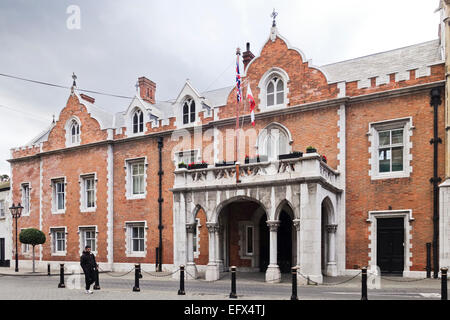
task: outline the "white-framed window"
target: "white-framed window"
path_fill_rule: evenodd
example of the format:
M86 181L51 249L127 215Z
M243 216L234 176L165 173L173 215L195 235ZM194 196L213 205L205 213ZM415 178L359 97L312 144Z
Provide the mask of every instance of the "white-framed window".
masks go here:
M175 156L176 164L181 163L189 164L192 163L196 162L198 159L199 150L190 150L188 151L180 151L175 153L176 157Z
M137 109L133 112L132 117L132 124L133 132L134 134L139 133L143 133L144 131L144 114L141 109Z
M53 195L52 206L52 212L55 213L63 213L65 212L66 200L66 185L64 177L59 179L53 179L52 182L52 191Z
M148 227L146 226L146 222L126 222L126 252L127 256L142 257L146 257L146 231Z
M277 67L273 67L266 71L264 75L262 76L258 85L260 92L258 96L261 103L258 105L258 109L262 110L267 109L269 110L286 107L289 103L288 95L289 91L288 84L290 80L289 76L286 71L282 69Z
M182 109L183 113L183 125L193 123L196 121L196 108L195 101L192 99L190 98L184 101Z
M80 127L79 123L75 120L72 120L71 126L70 129L71 144L79 144L80 142Z
M267 156L268 160L271 161L278 160L278 156L284 154L288 154L291 150L291 140L289 132L285 127L275 123L269 125L261 131L258 137L257 147L259 156Z
M253 255L254 251L254 229L253 225L247 225L246 227L245 225L246 241L246 255Z
M51 237L51 243L52 255L65 255L67 251L66 234L66 228L64 227L58 227L56 228L52 228L50 229Z
M94 174L88 174L90 175L85 175L81 176L81 210L84 211L94 211L96 208L96 175Z
M371 167L369 174L372 179L384 179L408 177L412 171L410 164L412 157L411 151L412 145L410 138L413 132L412 118L406 118L402 119L397 119L373 123L369 124L369 140L371 145L369 150L371 155L370 161Z
M4 218L6 214L6 207L5 202L4 200L0 200L0 218Z
M79 227L80 241L80 248L83 252L86 246L90 246L93 253L97 253L97 231L96 226L87 226L85 227Z
M79 119L75 116L73 116L67 121L65 126L66 134L66 145L67 147L80 145L81 141L81 123Z
M31 245L29 244L22 244L22 254L25 255L30 254L31 250Z
M29 215L30 213L30 184L28 183L25 183L21 184L21 198L23 209L22 214L25 215Z
M126 160L126 168L127 172L126 179L126 193L127 199L142 199L146 197L146 180L147 176L146 171L147 167L146 158L136 159Z
M277 105L281 105L284 104L284 84L283 80L278 76L276 75L271 78L272 79L268 82L266 90L267 96L267 106L269 107Z

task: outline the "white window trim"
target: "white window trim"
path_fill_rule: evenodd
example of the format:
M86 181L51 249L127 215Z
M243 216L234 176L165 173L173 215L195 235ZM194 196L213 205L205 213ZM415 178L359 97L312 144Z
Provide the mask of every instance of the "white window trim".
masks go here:
M51 182L52 198L52 214L65 214L67 206L67 185L66 176L62 177L51 178ZM57 200L56 196L56 192L55 183L60 180L64 180L64 209L55 209L58 207L55 205Z
M79 118L75 116L73 116L69 118L65 125L65 129L66 135L65 133L66 140L66 144L65 142L66 147L73 147L81 145L82 137L81 132L82 134L82 126L81 122ZM71 136L72 138L71 133L72 121L76 121L78 124L80 133L79 134L79 141L75 143L72 143Z
M84 252L85 247L83 235L83 232L87 230L85 229L94 229L95 231L95 240L96 248L95 252L94 250L90 251L95 255L99 254L98 253L98 229L97 225L84 225L78 227L79 241L79 253L81 257L83 250Z
M30 182L24 182L20 184L21 197L21 201L22 205L24 208L24 210L22 210L22 216L30 216L31 210L31 190L32 190ZM28 211L25 210L24 201L24 186L25 186L28 185L29 193L29 197L28 201L29 209Z
M0 214L0 220L6 220L6 201L4 200L0 200L0 204L2 204L3 210L3 215Z
M293 141L292 136L288 128L285 126L279 123L275 122L268 124L263 130L261 130L256 141L256 143L255 148L257 153L261 156L265 155L266 149L266 142L267 136L270 131L274 129L277 129L284 132L286 135L288 140L287 151L288 153L292 152L292 147ZM266 155L268 156L268 160L271 161L278 160L278 158L274 159L272 155ZM276 141L276 146L278 146L278 141Z
M239 229L239 244L238 242L239 248L239 255L240 259L247 260L252 260L254 254L247 254L247 226L253 226L253 231L255 230L254 226L253 221L239 221L238 225ZM253 243L255 243L255 236L253 233Z
M412 117L406 117L404 118L394 119L369 123L369 131L367 134L369 138L369 152L370 156L369 161L370 168L368 173L372 180L388 179L399 178L409 178L413 170L411 165L412 157L412 151L411 153L412 146L411 137L415 128L413 125L413 121ZM403 129L403 139L404 143L403 152L403 171L382 173L379 172L379 152L378 131L391 130L393 129Z
M145 157L141 157L128 159L125 159L125 164L124 168L126 172L125 177L125 183L126 183L125 187L125 191L126 199L128 200L145 199L147 196L147 177L148 163L146 155ZM138 162L140 162L143 161L144 163L144 193L142 194L137 195L133 195L132 190L132 179L131 164Z
M174 161L173 159L176 168L178 168L178 165L181 161L180 154L183 153L189 153L194 152L195 163L201 161L201 154L200 149L190 149L192 150L188 150L176 151L174 153ZM190 163L184 163L187 165Z
M96 212L97 208L97 189L98 181L97 174L95 171L94 173L82 174L81 174L79 179L80 189L80 212L86 213L89 212ZM94 180L94 202L95 206L90 208L89 209L86 205L86 194L85 190L86 184L86 179L90 179L88 178L93 178Z
M67 227L65 226L60 226L58 227L51 227L49 228L49 232L51 243L50 242L51 248L51 256L67 256L68 240L67 234L68 236ZM61 230L59 229L63 229L65 233L65 251L56 251L56 249L54 246L54 230L56 233L56 230Z
M196 218L196 237L197 235L196 242L196 249L198 249L194 251L194 259L198 259L200 255L200 227L202 226L199 218Z
M138 257L145 258L147 255L147 232L148 228L147 221L126 221L125 224L124 228L125 234L125 251L126 257ZM144 229L144 251L142 252L136 252L132 251L131 235L130 231L132 227L137 225L143 225Z
M129 137L143 136L146 132L147 124L149 122L148 118L148 114L146 110L143 108L139 106L135 105L130 111L128 115L126 117L127 121L126 130L126 136ZM133 117L138 108L143 114L143 132L139 132L135 133L133 131Z
M190 95L186 95L181 101L181 102L178 107L179 113L179 117L177 123L177 127L178 129L194 127L201 124L200 121L199 113L199 109L201 106L201 100L197 99ZM193 100L195 103L195 121L193 122L189 122L186 124L184 124L183 117L183 111L184 103L189 99ZM189 121L190 119L190 109L189 111Z
M278 67L273 67L267 71L262 77L258 85L259 91L260 92L258 96L260 102L257 108L260 111L270 111L287 107L289 103L288 95L289 93L289 85L290 79L288 73L284 70ZM271 106L267 106L267 84L276 76L283 80L284 86L284 103Z
M368 213L368 217L367 222L370 223L369 227L369 266L373 265L377 265L377 219L394 218L404 218L404 269L403 274L409 272L412 265L412 233L412 227L411 222L415 220L412 214L412 209L405 209L403 210L370 211Z

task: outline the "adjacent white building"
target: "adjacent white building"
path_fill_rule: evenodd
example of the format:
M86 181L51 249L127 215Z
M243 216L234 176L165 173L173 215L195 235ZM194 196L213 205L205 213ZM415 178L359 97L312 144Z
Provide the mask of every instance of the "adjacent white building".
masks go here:
M9 211L11 195L10 188L10 182L0 182L0 267L9 267L10 262L12 258L12 229L11 216Z

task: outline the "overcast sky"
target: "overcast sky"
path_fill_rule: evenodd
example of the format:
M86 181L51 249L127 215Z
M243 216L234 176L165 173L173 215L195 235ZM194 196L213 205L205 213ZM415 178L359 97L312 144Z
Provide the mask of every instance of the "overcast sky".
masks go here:
M145 76L157 83L156 100L168 100L177 96L187 77L200 92L234 84L235 48L245 49L245 43L250 41L253 54L258 55L269 35L273 7L279 14L277 20L278 31L294 46L300 48L315 65L321 65L397 48L438 38L439 14L434 12L438 5L439 0L323 0L319 1L303 0L238 0L216 1L207 0L173 1L136 0L130 1L56 1L46 0L34 1L0 0L0 73L70 86L72 72L76 72L78 88L131 96L135 93L135 84L138 77ZM67 101L69 90L50 87L0 77L0 174L9 172L10 148L25 144L50 125L53 113L57 116ZM130 100L93 95L96 99L96 104L112 112L126 110ZM71 15L66 12L70 5L80 6L80 29L67 29L67 21Z

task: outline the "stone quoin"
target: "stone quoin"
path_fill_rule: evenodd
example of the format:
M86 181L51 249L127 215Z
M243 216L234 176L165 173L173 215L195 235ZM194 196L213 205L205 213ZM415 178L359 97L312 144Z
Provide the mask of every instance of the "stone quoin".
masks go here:
M266 282L277 282L296 265L300 271L298 281L303 284L306 277L320 283L323 277L356 274L364 266L377 265L385 272L411 277L423 277L426 264L426 243L433 242L433 184L429 182L434 173L433 150L433 109L430 104L430 90L440 88L442 103L437 112L438 135L445 142L438 145L438 175L443 181L440 191L439 264L446 267L450 262L450 198L448 158L446 77L449 34L447 1L441 1L442 20L439 39L333 64L316 66L279 34L275 21L259 54L253 54L248 43L241 61L243 100L240 105L239 155L235 158L236 90L233 83L228 87L200 93L189 80L170 102L158 102L155 82L141 76L136 85L138 92L121 113L113 114L95 104L95 99L79 92L74 82L66 104L53 124L28 145L10 150L12 203L29 201L29 212L19 220L19 229L34 227L45 232L48 240L37 253L39 264L56 263L77 264L84 245L90 244L102 268L117 271L128 271L138 262L146 270L154 270L160 233L162 237L162 270L174 271L185 264L187 278L203 277L215 281L232 266L246 272L265 272ZM252 127L247 95L249 85L255 100L256 126ZM20 264L31 263L29 256L20 251ZM160 137L163 144L160 168L158 144ZM239 164L239 183L237 177L236 159ZM317 152L306 153L311 145ZM188 166L193 163L199 164L195 170ZM160 227L159 203L162 207ZM163 176L160 187L158 173Z

